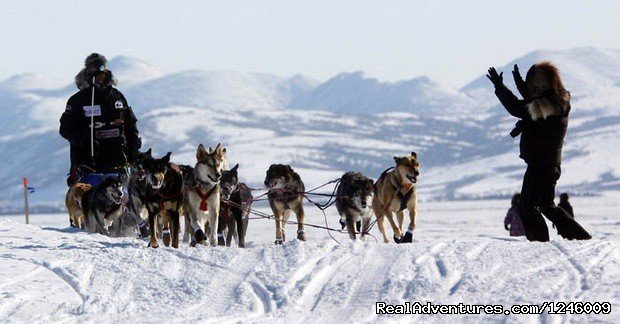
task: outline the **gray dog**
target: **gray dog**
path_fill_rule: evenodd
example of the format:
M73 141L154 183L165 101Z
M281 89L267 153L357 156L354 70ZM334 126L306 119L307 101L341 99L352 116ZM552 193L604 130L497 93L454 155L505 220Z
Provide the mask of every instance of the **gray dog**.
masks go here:
M122 212L122 201L123 195L121 178L116 177L108 177L102 183L86 192L82 198L82 204L85 221L85 227L89 233L99 233L110 236L108 228L119 218Z

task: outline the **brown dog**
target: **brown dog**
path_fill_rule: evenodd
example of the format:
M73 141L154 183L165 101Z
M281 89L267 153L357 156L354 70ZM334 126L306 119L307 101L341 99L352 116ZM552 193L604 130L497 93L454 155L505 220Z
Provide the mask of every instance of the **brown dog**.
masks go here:
M386 218L390 223L394 232L394 240L398 243L408 243L412 242L413 234L416 224L417 210L417 192L415 186L419 172L419 164L416 153L412 151L411 155L403 157L394 157L395 167L387 170L383 172L375 184L375 194L373 198L372 205L373 210L377 218L377 223L385 243L389 243L389 239L386 232ZM404 209L408 209L411 221L405 234L403 233L404 217ZM395 221L393 215L394 211L398 217L398 225Z
M83 195L93 187L89 184L83 183L76 183L70 187L66 195L65 200L66 207L69 214L70 226L77 228L83 228L84 216L81 204Z

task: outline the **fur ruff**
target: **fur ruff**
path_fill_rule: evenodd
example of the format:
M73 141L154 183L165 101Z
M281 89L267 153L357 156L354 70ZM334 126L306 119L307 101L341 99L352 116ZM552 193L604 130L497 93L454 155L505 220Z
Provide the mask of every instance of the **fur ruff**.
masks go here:
M86 74L86 68L83 68L75 77L75 83L78 89L81 90L85 89L89 87L90 87L90 83ZM118 83L118 81L113 74L112 75L111 80L109 85L116 86ZM111 71L109 72L112 73Z
M527 106L528 111L533 121L540 119L545 119L551 116L561 115L565 114L567 109L570 96L568 92L564 92L560 98L554 98L544 97L538 98L529 103Z

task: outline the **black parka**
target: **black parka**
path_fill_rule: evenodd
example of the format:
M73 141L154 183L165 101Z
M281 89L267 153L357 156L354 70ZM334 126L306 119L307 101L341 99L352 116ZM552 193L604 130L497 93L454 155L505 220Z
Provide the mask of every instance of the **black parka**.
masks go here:
M79 166L84 165L99 172L114 172L126 165L140 148L141 143L136 125L137 119L122 93L111 85L102 89L94 86L94 101L95 109L89 108L91 105L93 86L85 88L76 93L68 100L66 108L60 120L60 135L70 142L71 170ZM90 128L91 120L89 112L94 111L94 138L96 142L94 160L90 154L90 139L91 135Z
M568 126L568 117L570 110L570 104L568 101L562 115L556 115L550 116L545 119L541 118L534 121L529 114L527 107L527 101L518 99L505 85L495 88L495 93L502 104L510 114L520 119L512 133L510 134L514 137L521 135L520 144L520 157L529 165L539 165L560 166L562 158L562 149Z

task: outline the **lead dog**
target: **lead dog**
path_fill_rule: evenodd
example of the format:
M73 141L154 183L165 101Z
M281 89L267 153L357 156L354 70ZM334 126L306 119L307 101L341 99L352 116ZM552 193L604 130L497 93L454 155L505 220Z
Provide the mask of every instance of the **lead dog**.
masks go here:
M299 175L288 165L276 164L272 164L267 171L264 183L268 190L268 200L275 217L276 229L276 236L275 245L281 245L285 240L284 226L287 222L292 212L296 214L298 223L297 238L302 241L306 241L304 226L305 216L303 205L303 197L305 191L305 187Z
M375 184L374 197L372 203L372 207L377 219L378 226L385 243L389 242L386 230L386 218L389 222L394 232L394 240L398 243L408 243L412 242L413 234L416 224L417 210L417 193L415 185L419 174L419 164L416 153L412 151L411 155L403 157L394 157L395 167L389 169L383 172ZM407 230L403 236L404 216L404 211L406 208L409 212L410 218L410 223ZM397 215L398 219L398 225L395 221L393 215L394 211Z
M341 218L339 223L347 228L349 235L352 240L356 240L356 228L361 234L363 240L369 227L371 218L371 210L370 206L373 196L373 181L362 174L358 172L347 172L341 177L336 194L336 206ZM363 221L363 230L361 224Z
M122 181L117 177L107 177L103 182L84 193L81 205L83 209L85 222L85 227L89 233L100 233L110 237L109 227L118 220L122 212L122 200L123 196L122 185Z
M210 246L217 246L217 234L220 206L220 192L219 183L222 173L222 165L226 151L219 143L212 152L208 152L201 143L197 149L196 157L197 163L193 169L192 176L187 177L187 187L185 191L184 206L186 229L191 235L192 240L190 244L192 246L205 243L208 235Z
M83 228L84 222L84 216L82 208L82 201L83 195L93 187L89 184L83 183L76 183L70 187L66 195L65 200L66 206L69 216L70 222L70 226L77 228Z
M223 171L220 183L221 192L220 219L218 229L218 245L222 245L231 246L233 236L242 249L245 245L245 237L247 232L248 220L253 197L250 188L243 183L238 183L238 163L231 170Z

